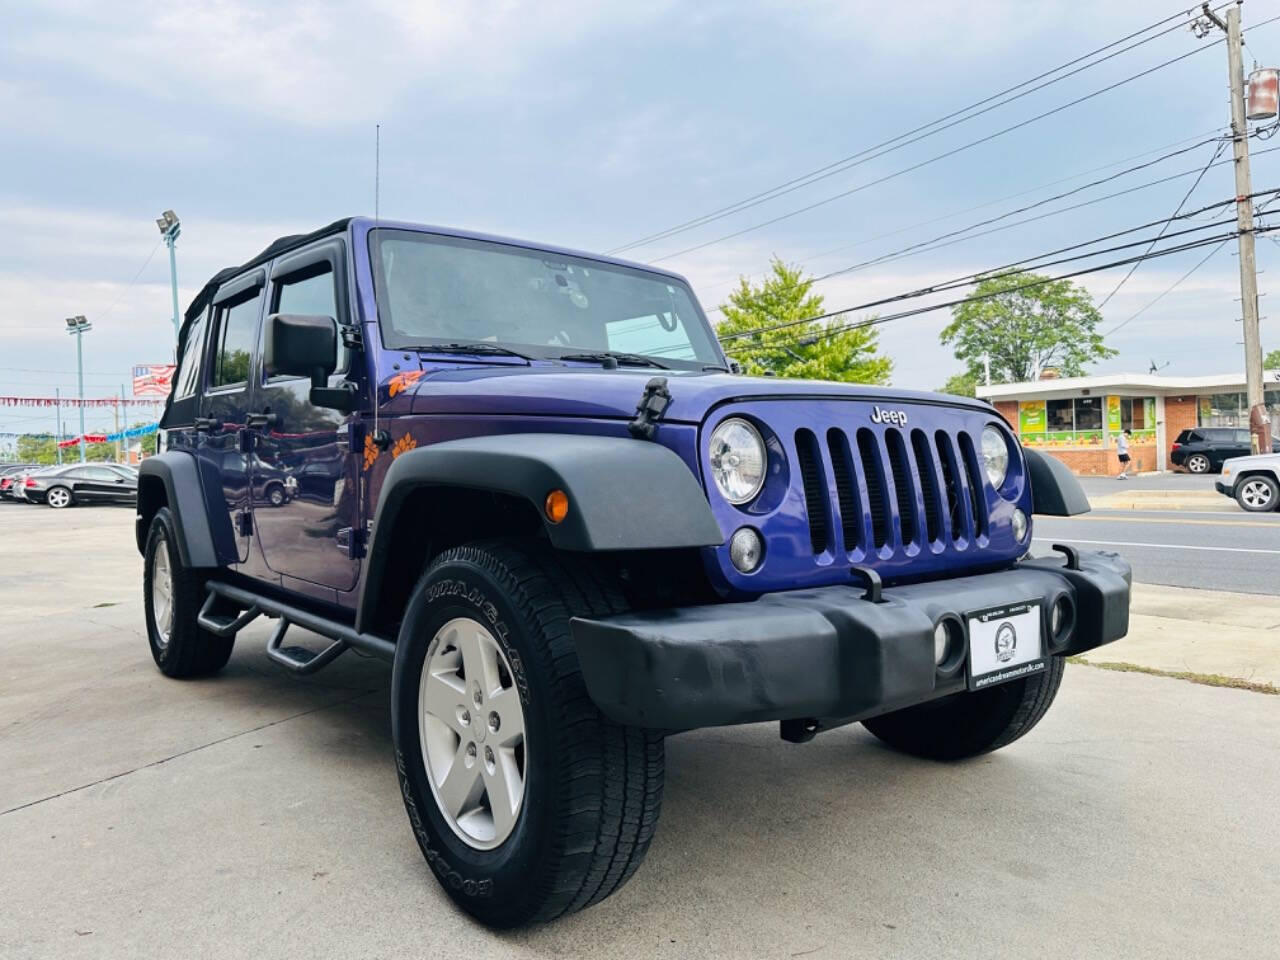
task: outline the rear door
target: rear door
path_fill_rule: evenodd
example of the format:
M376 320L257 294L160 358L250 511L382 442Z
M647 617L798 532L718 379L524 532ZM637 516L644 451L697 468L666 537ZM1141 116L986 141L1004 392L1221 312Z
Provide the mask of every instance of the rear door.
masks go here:
M274 572L345 592L356 586L360 565L357 459L349 448L349 415L310 403L310 379L276 375L259 368L253 402L253 419L264 422L254 438L254 515L258 538L268 566ZM341 329L350 321L345 245L341 238L330 238L281 258L273 264L266 300L266 314L306 314L333 317ZM344 380L349 358L348 352L340 343L330 387ZM281 484L287 495L283 498L272 494ZM269 334L265 320L261 336Z
M246 422L251 394L251 371L266 279L266 270L258 269L225 283L214 297L209 340L207 370L196 426L196 453L201 462L205 482L221 489L226 515L239 563L246 561L252 526L249 497L250 479L248 453L245 448Z

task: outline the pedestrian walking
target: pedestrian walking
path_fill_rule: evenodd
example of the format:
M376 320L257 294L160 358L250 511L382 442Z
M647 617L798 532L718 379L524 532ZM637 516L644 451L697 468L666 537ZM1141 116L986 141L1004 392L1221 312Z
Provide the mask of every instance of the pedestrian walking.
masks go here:
M1121 466L1121 470L1117 477L1118 480L1127 480L1131 458L1129 452L1129 439L1131 435L1131 430L1126 428L1122 432L1117 438L1117 445L1118 459Z

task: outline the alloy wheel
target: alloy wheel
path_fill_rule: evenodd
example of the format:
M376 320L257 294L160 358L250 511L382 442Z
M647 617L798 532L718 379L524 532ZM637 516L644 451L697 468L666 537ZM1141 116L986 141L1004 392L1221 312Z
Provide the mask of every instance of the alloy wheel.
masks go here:
M507 657L491 633L480 622L465 617L452 619L441 627L429 646L419 685L419 734L429 782L439 810L455 834L474 849L495 849L509 837L519 818L524 799L527 762L523 705Z
M1273 489L1265 480L1253 479L1245 482L1241 488L1240 497L1244 504L1249 508L1260 511L1267 509L1271 504L1273 496Z
M1200 454L1196 454L1189 458L1187 462L1188 470L1192 473L1208 473L1210 466L1208 458Z
M172 629L173 607L173 589L172 568L166 539L158 536L154 542L154 548L152 560L151 597L152 614L156 630L156 645L162 649L167 647Z
M54 508L59 509L69 506L71 500L71 496L69 491L62 487L55 487L48 491L46 498L48 505Z

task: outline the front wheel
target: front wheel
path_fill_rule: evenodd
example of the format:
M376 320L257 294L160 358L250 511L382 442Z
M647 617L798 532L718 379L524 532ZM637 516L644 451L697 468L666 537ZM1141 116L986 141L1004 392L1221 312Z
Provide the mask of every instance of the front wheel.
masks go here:
M1257 475L1248 477L1239 482L1235 494L1238 503L1246 512L1269 512L1275 510L1280 502L1280 487L1275 480L1266 476Z
M625 884L645 857L659 816L663 778L662 735L616 724L601 715L586 693L569 629L571 616L607 615L622 610L621 595L586 564L536 545L492 542L454 548L435 560L417 585L401 625L392 679L392 722L398 772L407 813L423 854L448 894L467 912L492 927L509 927L550 920L598 902Z
M887 745L909 754L935 760L959 760L996 750L1013 742L1031 730L1047 712L1060 686L1065 667L1064 657L1052 657L1045 670L1037 674L982 690L962 693L940 700L922 704L864 721L864 726Z
M71 492L67 487L61 486L53 486L46 492L46 502L49 507L56 509L62 509L71 506L74 502L73 496Z
M1189 472L1195 474L1205 474L1209 472L1211 468L1211 464L1209 458L1202 454L1193 454L1186 460L1186 466Z

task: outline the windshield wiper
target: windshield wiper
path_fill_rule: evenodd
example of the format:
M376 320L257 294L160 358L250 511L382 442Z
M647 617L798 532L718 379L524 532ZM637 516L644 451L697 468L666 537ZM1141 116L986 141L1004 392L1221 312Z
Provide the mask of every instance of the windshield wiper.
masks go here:
M485 342L470 343L450 342L452 343L426 345L417 348L423 352L432 353L489 355L514 357L529 361L533 361L533 357L499 345Z
M608 360L613 360L620 365L643 366L661 369L670 369L669 367L649 357L644 355L615 351L598 351L560 355L559 360L572 360L588 362L604 362Z

